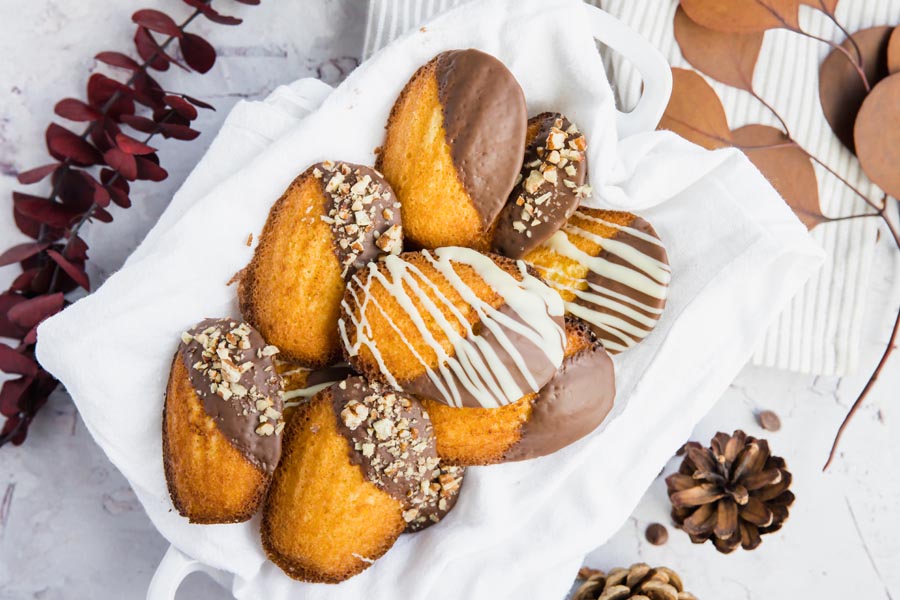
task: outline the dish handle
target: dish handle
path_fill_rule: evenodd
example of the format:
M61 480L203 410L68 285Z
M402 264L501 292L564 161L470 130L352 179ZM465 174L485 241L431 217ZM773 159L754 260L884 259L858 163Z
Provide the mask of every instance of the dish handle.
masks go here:
M214 577L218 574L217 570L189 557L177 549L174 545L170 545L166 553L154 573L147 591L146 600L174 600L178 589L185 578L193 572L202 571Z
M662 54L642 36L614 17L599 8L586 4L585 8L593 37L626 58L640 73L643 81L643 92L636 106L629 113L617 111L617 130L619 139L638 133L655 129L668 103L672 88L672 76L670 66Z

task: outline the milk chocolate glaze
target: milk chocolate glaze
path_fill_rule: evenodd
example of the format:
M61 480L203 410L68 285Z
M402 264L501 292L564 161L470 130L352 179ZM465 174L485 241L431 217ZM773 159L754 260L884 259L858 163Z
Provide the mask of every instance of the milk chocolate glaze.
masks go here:
M327 161L315 164L310 169L319 182L325 199L324 214L329 221L334 241L333 250L341 266L342 274L345 279L349 278L356 270L385 253L399 253L402 246L402 237L400 205L390 186L380 173L373 168L349 163Z
M246 324L234 319L206 319L185 334L178 351L188 372L192 387L202 402L205 411L214 421L221 432L236 449L253 464L270 475L279 461L281 451L282 407L282 380L275 370L273 356L266 348L275 351L275 347L267 346L259 332ZM261 419L266 413L257 402L270 403L267 421L273 427L261 429ZM221 366L226 360L238 370L228 373ZM228 393L215 380L224 374ZM228 381L229 374L234 372L233 381Z
M633 301L627 304L627 309L636 311L655 324L666 304L666 297L655 297L647 294L632 286L627 277L617 279L589 270L586 279L589 285L598 286L616 295L627 297ZM640 216L635 216L627 229L620 229L609 239L629 245L641 254L668 266L667 252L661 243L653 243L632 234L628 230L634 230L658 240L658 236L652 225ZM592 310L619 319L646 335L653 328L645 323L640 323L620 309L623 305L618 302L598 304L588 299L577 298L574 302ZM619 253L602 248L598 256L611 264L620 266L631 271L643 272ZM622 342L622 337L611 331L595 325L590 325L600 340L608 340L613 347L609 352L617 354L616 346ZM642 310L642 306L652 310Z
M520 258L541 244L562 227L574 212L584 195L587 166L584 137L568 118L559 113L545 112L529 119L525 155L519 178L498 218L493 240L493 250L500 254L515 259Z
M505 459L509 461L525 460L547 455L557 451L580 439L595 430L609 413L613 406L615 395L614 367L611 358L597 338L590 333L586 324L572 317L567 317L567 322L583 329L585 335L590 335L591 343L579 352L566 358L558 372L548 384L542 388L533 402L531 417L522 425L520 441L507 452Z
M428 479L440 463L436 452L432 426L426 411L418 400L376 382L371 382L360 376L355 376L328 388L340 433L348 440L350 448L349 458L352 463L358 465L366 478L388 494L406 505L418 492L422 481Z
M528 393L535 392L553 377L557 370L545 351L530 339L502 323L507 319L523 324L523 316L513 310L506 304L496 310L506 318L496 319L505 336L521 357L521 361L509 354L493 332L488 327L483 327L476 334L486 341L490 347L495 349L504 366L512 376L518 387ZM403 390L421 397L441 400L443 396L427 374L427 372L403 384ZM460 392L461 406L466 407L484 408L482 402L465 387L453 371L450 378L455 379L455 386ZM486 381L496 377L488 366L483 372L479 372L479 376ZM537 384L537 389L533 389L526 379L524 373L528 371ZM562 328L564 324L563 316L551 316Z
M462 183L486 229L494 222L515 183L524 151L527 117L524 93L512 74L499 60L477 49L447 51L435 57L439 99L443 107L444 128L452 159Z

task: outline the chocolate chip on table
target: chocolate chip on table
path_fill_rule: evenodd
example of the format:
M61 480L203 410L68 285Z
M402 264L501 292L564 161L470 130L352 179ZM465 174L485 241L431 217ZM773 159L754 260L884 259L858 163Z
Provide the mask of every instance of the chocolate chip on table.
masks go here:
M668 532L665 526L659 523L652 523L646 528L645 535L647 541L653 545L658 546L665 544L668 539Z
M765 410L757 413L757 419L761 427L765 430L774 432L780 430L781 426L780 419L776 413L770 410Z

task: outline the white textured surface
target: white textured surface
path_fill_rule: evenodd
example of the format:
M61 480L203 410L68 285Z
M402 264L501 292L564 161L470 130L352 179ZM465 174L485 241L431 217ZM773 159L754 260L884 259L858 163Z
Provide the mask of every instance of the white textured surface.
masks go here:
M665 492L657 481L630 522L609 545L590 558L591 565L607 568L640 560L666 564L680 571L699 598L780 600L796 596L843 600L849 596L877 600L900 596L900 517L895 509L900 487L896 466L900 460L900 410L894 401L900 380L900 359L894 359L845 439L844 453L827 476L819 472L834 430L865 378L812 377L749 367L698 429L694 439L707 440L714 431L741 427L758 434L751 413L760 407L779 412L785 427L768 438L794 471L798 499L785 530L768 538L757 552L720 557L711 546L691 546L681 533L670 529L670 544L656 549L643 542L640 533L651 520L667 522ZM0 599L39 598L139 598L164 550L164 541L155 533L121 478L90 439L63 394L57 395L38 420L25 447L0 450ZM0 79L13 93L0 98L0 197L8 199L15 170L41 164L45 157L40 142L54 102L65 95L79 94L96 51L123 47L131 31L127 14L140 6L181 7L175 0L146 1L115 9L96 0L80 3L32 0L0 23L8 59L0 64ZM169 86L205 98L212 97L220 110L200 126L209 133L238 96L258 97L277 85L324 67L334 77L337 71L328 59L358 53L362 46L363 13L357 0L314 4L269 2L243 11L249 22L235 29L210 27L212 42L231 51L207 76L162 75ZM94 248L105 244L103 270L114 270L138 240L205 148L204 136L192 143L163 143L163 161L173 174L168 182L148 185L124 220L94 229ZM885 341L891 312L897 309L896 256L883 246L873 266L874 282L867 292L861 364L872 366ZM179 598L225 598L225 594L195 575L180 593ZM0 213L0 240L9 243L8 210ZM82 33L96 15L110 15L93 24L90 37ZM516 598L531 598L523 590Z

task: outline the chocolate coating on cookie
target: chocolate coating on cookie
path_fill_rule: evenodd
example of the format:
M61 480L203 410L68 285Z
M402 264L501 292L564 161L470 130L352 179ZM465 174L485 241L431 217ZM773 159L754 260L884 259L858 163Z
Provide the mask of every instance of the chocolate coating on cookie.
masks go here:
M202 402L205 411L232 445L253 464L268 473L272 473L280 458L281 446L281 435L284 425L282 417L282 381L275 369L273 358L279 349L268 345L257 331L245 323L230 319L206 319L184 334L178 351L188 372L192 387Z
M438 522L452 510L456 503L464 479L465 467L440 464L438 468L433 471L430 481L422 483L417 493L410 499L409 506L404 512L403 516L407 524L405 533L411 533L423 530Z
M666 304L670 274L666 250L650 223L637 215L627 226L616 226L616 233L601 243L602 249L586 277L589 293L582 294L574 301L578 308L568 307L570 311L588 322L610 352L614 354L639 342L654 328Z
M461 182L486 228L494 222L515 182L516 173L514 165L518 165L524 151L527 116L524 93L512 74L500 61L492 56L474 49L445 51L436 57L436 74L439 98L443 109L443 123L447 143Z
M430 420L419 402L410 396L397 392L376 382L369 382L364 377L354 376L330 388L334 410L338 421L338 430L350 443L350 461L360 466L366 478L388 494L405 504L416 494L423 480L427 478L439 464Z
M589 344L579 352L566 358L554 378L542 388L533 402L531 416L522 426L520 441L507 452L505 460L512 461L525 460L547 455L557 451L592 432L612 410L615 394L614 367L610 356L584 323L579 321L577 325L590 340ZM566 317L569 324L578 320L571 317Z
M400 205L389 185L377 171L369 167L341 162L326 161L312 166L313 175L320 181L325 202L323 219L330 225L334 239L334 252L341 266L342 275L345 279L356 270L384 253L397 254L402 250L402 230L400 222Z
M590 194L590 187L585 185L587 163L585 159L586 141L576 126L561 114L546 112L529 119L527 142L523 166L519 178L498 218L493 243L494 250L502 255L517 259L538 246L564 225L583 198Z

